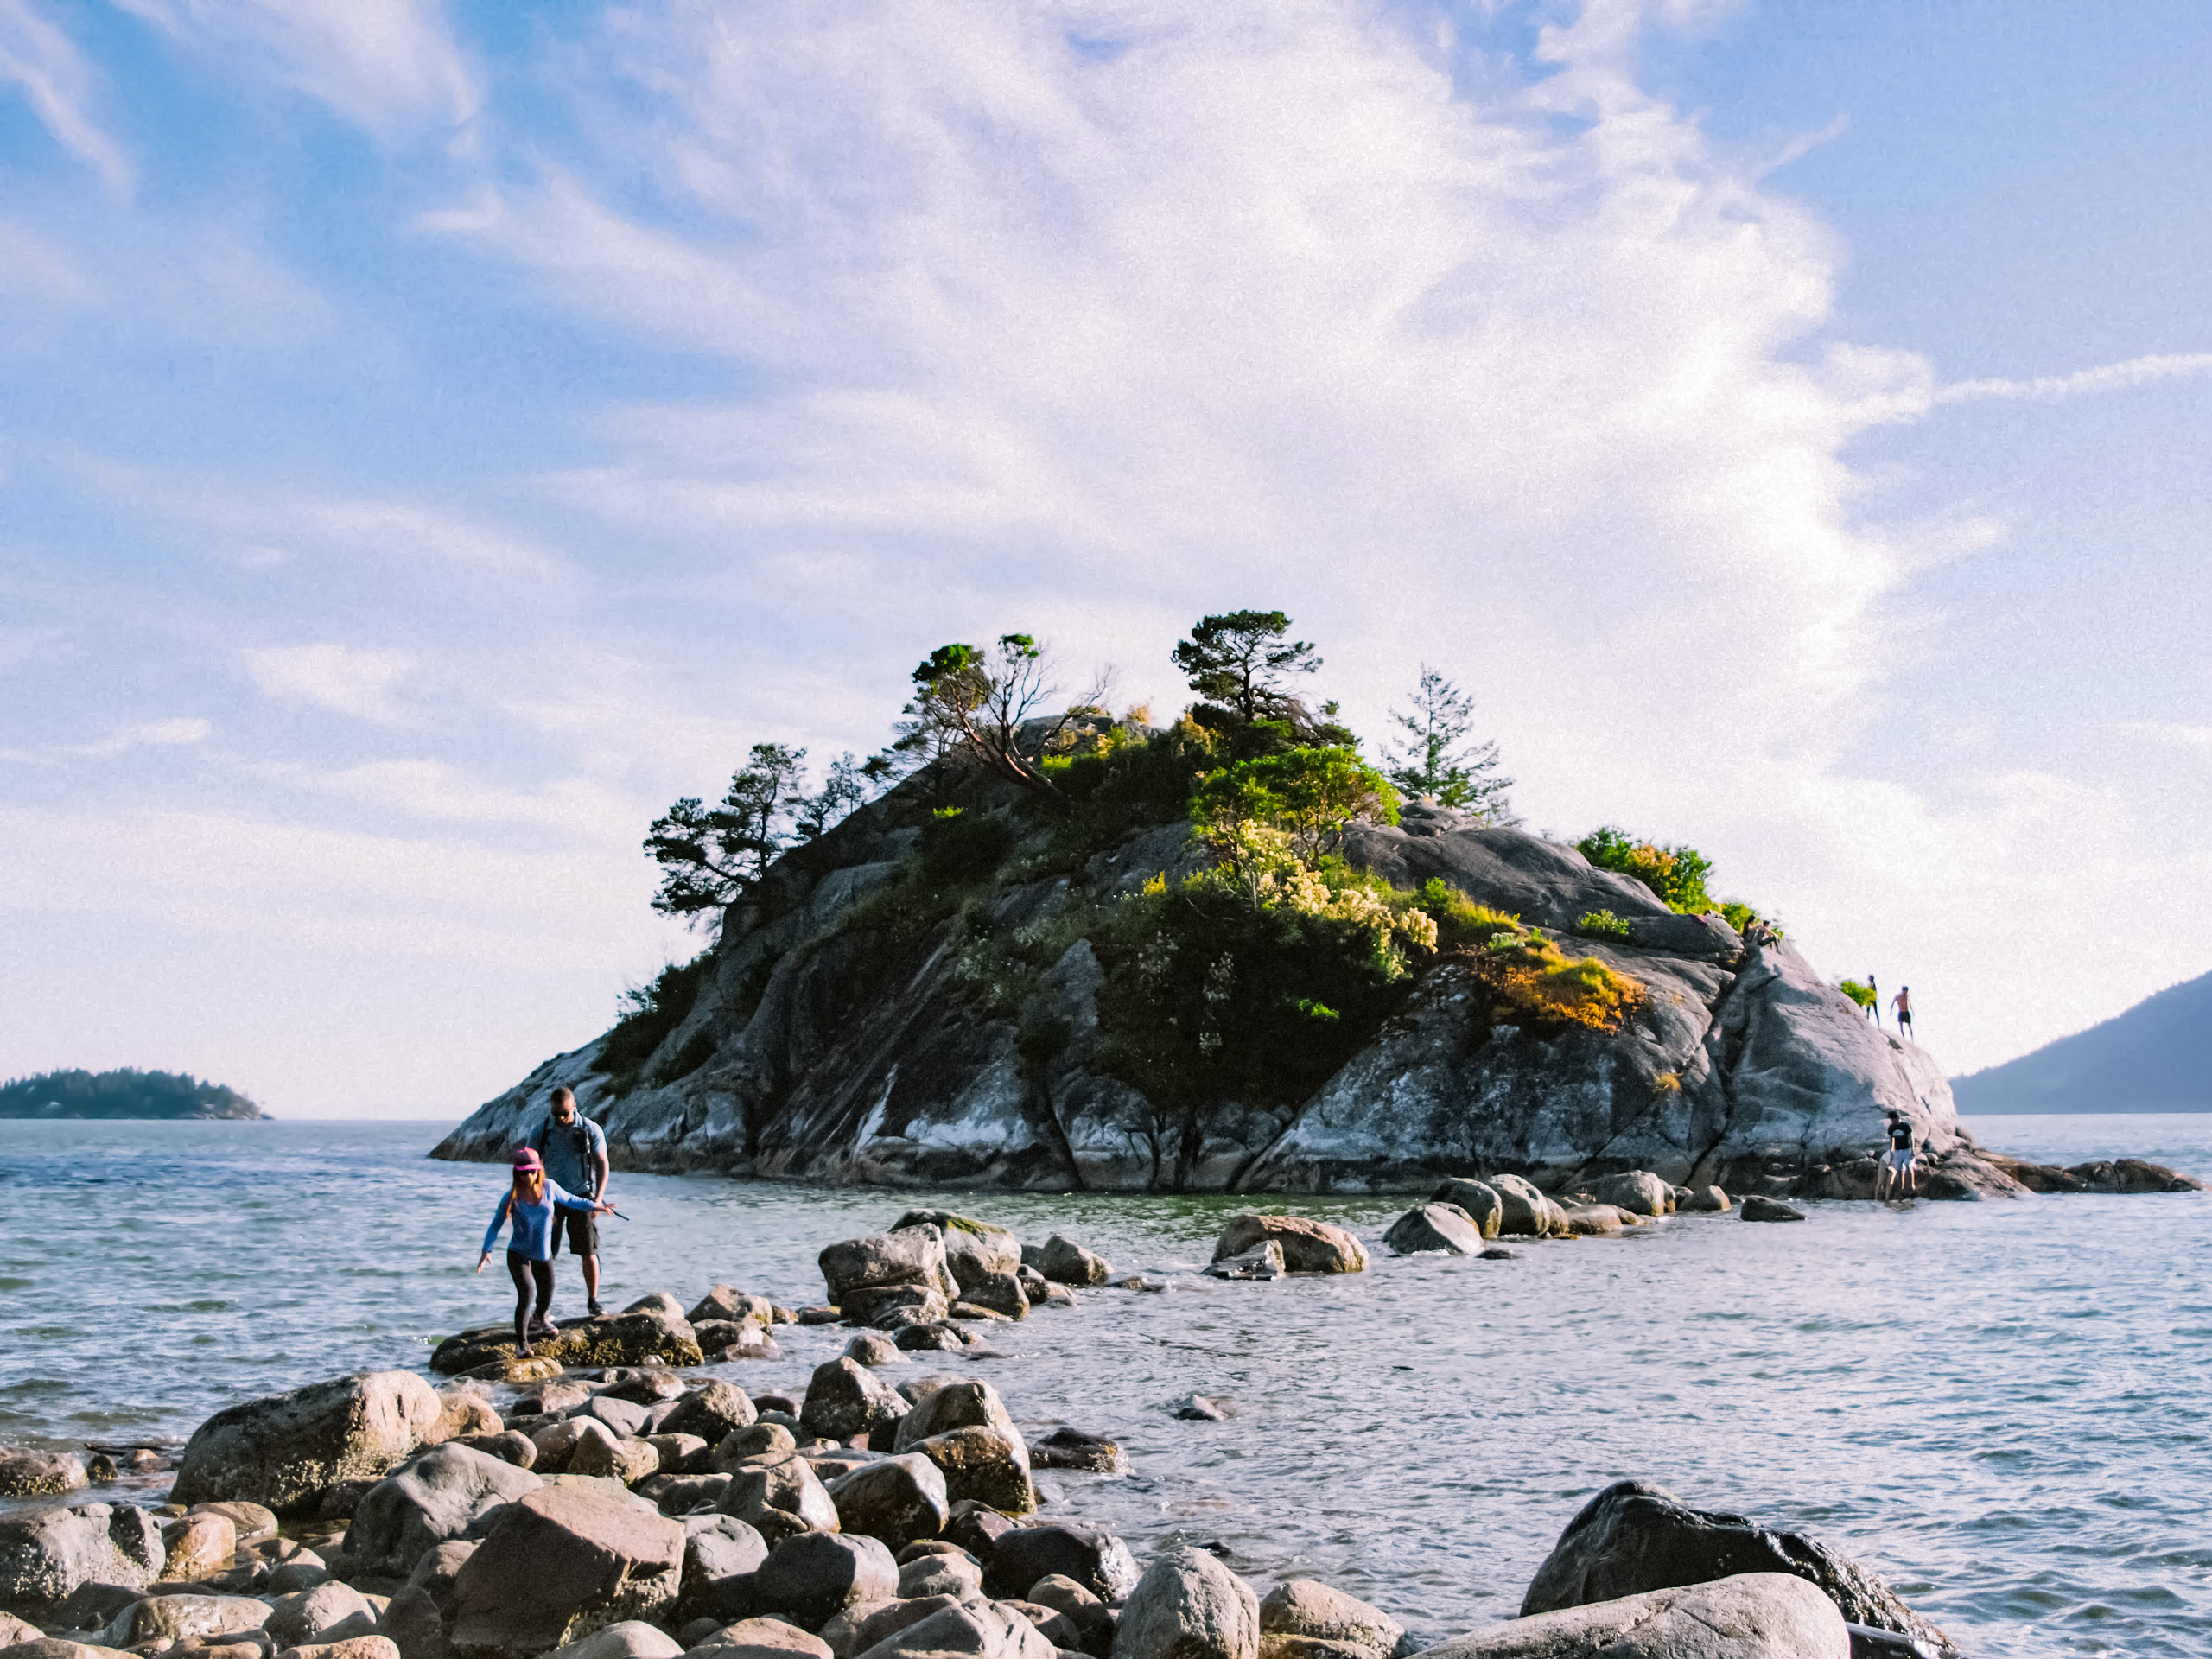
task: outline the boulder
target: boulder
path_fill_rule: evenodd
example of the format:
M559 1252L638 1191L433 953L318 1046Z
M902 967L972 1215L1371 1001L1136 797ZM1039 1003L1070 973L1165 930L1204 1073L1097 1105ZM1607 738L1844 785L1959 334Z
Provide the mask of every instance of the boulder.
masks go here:
M375 1613L361 1593L345 1583L331 1581L308 1591L282 1597L264 1609L265 1628L278 1647L289 1647L368 1634L375 1621Z
M45 1505L0 1514L0 1604L60 1601L86 1584L112 1585L136 1591L154 1582L162 1569L166 1554L156 1519L143 1510L86 1503L67 1506Z
M325 1642L283 1649L278 1659L401 1659L400 1650L392 1640L380 1634L366 1634ZM237 1649L242 1659L259 1653L259 1649Z
M607 1626L553 1650L545 1659L677 1659L685 1649L668 1634L643 1621L627 1620Z
M1430 1202L1454 1205L1466 1213L1486 1238L1495 1238L1500 1230L1503 1212L1503 1200L1497 1191L1485 1182L1465 1178L1452 1178L1441 1183L1431 1195Z
M817 1631L833 1615L854 1605L892 1600L899 1594L899 1569L886 1545L874 1538L810 1530L787 1538L774 1545L754 1576L753 1591L759 1610L785 1614L804 1628Z
M1553 1207L1544 1194L1526 1179L1512 1174L1495 1174L1485 1177L1483 1184L1496 1192L1500 1201L1500 1219L1496 1236L1545 1236L1551 1231L1550 1215Z
M1206 1551L1177 1544L1156 1554L1121 1611L1111 1652L1112 1659L1258 1659L1258 1601L1250 1586Z
M842 1294L841 1309L848 1323L890 1329L909 1323L941 1320L947 1316L950 1302L942 1292L920 1285L895 1285L884 1287L856 1287Z
M1584 1181L1580 1189L1593 1203L1615 1205L1641 1216L1658 1217L1673 1212L1676 1207L1672 1185L1649 1171L1637 1170Z
M766 1453L737 1462L728 1470L732 1479L717 1506L718 1512L735 1516L759 1529L772 1544L793 1532L802 1530L838 1531L840 1522L836 1504L810 1464L794 1452Z
M964 1287L962 1306L977 1307L1016 1320L1027 1317L1030 1303L1017 1274L1011 1273L976 1274Z
M940 1231L947 1266L960 1292L969 1293L976 1281L995 1274L1014 1274L1021 1263L1022 1249L1014 1234L1003 1227L944 1210L909 1211L894 1224L893 1234L923 1226L934 1226Z
M835 1659L830 1647L820 1638L782 1620L766 1618L749 1618L728 1625L688 1651L700 1659Z
M920 1440L961 1427L979 1427L995 1429L1018 1447L1024 1445L1017 1427L992 1384L978 1380L924 1378L912 1384L913 1405L899 1421L893 1450L904 1452L916 1446Z
M1296 1579L1279 1583L1259 1605L1259 1628L1262 1635L1293 1636L1338 1643L1371 1659L1390 1659L1405 1635L1401 1624L1364 1602L1313 1579Z
M518 1468L527 1470L533 1467L537 1455L535 1444L528 1434L514 1430L504 1430L497 1434L471 1436L454 1443L495 1457Z
M1805 1213L1785 1203L1758 1194L1745 1196L1739 1207L1740 1218L1746 1222L1794 1222L1806 1219Z
M962 1553L922 1554L899 1565L898 1597L905 1601L946 1595L957 1601L975 1599L982 1591L982 1569L974 1559Z
M641 1438L593 1436L579 1440L569 1461L568 1472L576 1475L607 1478L629 1487L656 1474L660 1468L658 1453L652 1445Z
M942 1541L934 1548L957 1548L987 1565L995 1552L998 1539L1018 1528L1020 1523L986 1504L969 1500L954 1503L952 1518L945 1528Z
M1906 1633L1948 1649L1950 1640L1859 1565L1797 1534L1769 1530L1740 1516L1688 1509L1661 1486L1624 1480L1600 1491L1570 1522L1528 1586L1522 1610L1525 1617L1658 1590L1745 1575L1794 1574L1815 1585L1852 1622Z
M933 1225L921 1225L833 1243L823 1249L817 1258L831 1300L841 1307L849 1319L855 1316L847 1299L852 1292L908 1286L934 1291L948 1301L960 1291L948 1265L944 1234Z
M753 1424L758 1414L749 1396L734 1384L715 1378L683 1395L658 1425L660 1433L696 1434L712 1446L718 1446L728 1434Z
M1363 1271L1368 1265L1368 1252L1357 1238L1344 1228L1305 1217L1274 1215L1248 1215L1234 1218L1223 1231L1213 1254L1217 1262L1241 1255L1268 1240L1281 1245L1286 1267L1292 1273L1335 1274Z
M908 1448L929 1459L943 1474L949 1499L957 1502L965 1499L981 1503L1009 1516L1031 1512L1037 1505L1025 1446L995 1427L966 1427L916 1441Z
M1052 1234L1043 1247L1036 1268L1045 1279L1058 1284L1086 1287L1103 1285L1113 1272L1109 1261L1060 1235Z
M1452 1205L1431 1203L1407 1211L1384 1235L1383 1244L1399 1255L1433 1251L1463 1255L1478 1255L1484 1244L1481 1228L1466 1211Z
M451 1659L443 1613L430 1592L410 1583L393 1592L378 1621L376 1633L393 1641L403 1659Z
M1625 1230L1619 1211L1611 1205L1589 1205L1566 1208L1562 1211L1567 1234L1577 1236L1618 1236Z
M1684 1188L1688 1196L1678 1201L1677 1211L1688 1212L1713 1213L1726 1211L1731 1206L1730 1197L1719 1187L1710 1184Z
M1049 1575L1033 1585L1027 1594L1027 1602L1051 1609L1072 1621L1078 1638L1075 1643L1060 1643L1064 1648L1073 1647L1097 1659L1108 1659L1115 1630L1115 1614L1102 1599L1072 1580L1058 1575Z
M836 1510L842 1531L875 1538L896 1549L914 1540L936 1538L950 1518L950 1501L945 1479L935 1463L921 1454L910 1452L866 1464L829 1482L826 1489Z
M358 1507L346 1535L346 1548L356 1571L382 1577L405 1579L423 1555L442 1543L470 1535L488 1511L542 1487L541 1478L509 1462L450 1442L427 1452L372 1489Z
M650 1413L647 1406L609 1392L595 1395L568 1420L573 1421L582 1419L594 1419L608 1427L618 1438L639 1438L646 1432Z
M872 1331L864 1331L852 1338L843 1351L843 1357L864 1366L874 1368L910 1363L892 1337Z
M619 1437L614 1430L595 1417L576 1416L554 1421L535 1430L531 1436L535 1451L533 1471L543 1477L569 1471L580 1446L588 1440L598 1442L601 1448L600 1460L606 1461Z
M790 1428L779 1422L758 1422L744 1429L734 1432L716 1445L709 1459L709 1466L726 1474L746 1459L794 1452L798 1440Z
M236 1524L226 1516L211 1513L189 1514L162 1524L160 1529L166 1556L160 1577L167 1580L194 1581L209 1578L228 1567L238 1546Z
M1287 1276L1287 1270L1282 1249L1278 1242L1268 1239L1239 1254L1215 1260L1205 1270L1207 1274L1219 1279L1236 1281L1273 1281Z
M1108 1530L1082 1523L1068 1522L1018 1528L998 1537L984 1576L983 1586L995 1599L1035 1599L1031 1592L1043 1579L1059 1578L1068 1580L1103 1602L1120 1602L1132 1592L1140 1579L1134 1559L1122 1539Z
M84 1489L90 1482L84 1462L73 1453L0 1447L0 1497L11 1498L61 1495Z
M1605 1659L1852 1659L1853 1641L1834 1604L1806 1580L1780 1573L1755 1573L1575 1606L1570 1610L1532 1615L1427 1649L1421 1659L1576 1659L1602 1654Z
M850 1358L842 1357L818 1366L812 1374L799 1415L802 1428L812 1435L842 1443L895 1426L908 1414L906 1401L873 1370Z
M696 1434L660 1433L649 1436L645 1442L657 1454L658 1470L672 1472L707 1470L711 1446L708 1441Z
M39 1608L42 1624L48 1629L73 1640L98 1646L119 1647L130 1643L138 1605L148 1598L143 1592L125 1586L90 1583L81 1586L60 1602Z
M1055 1429L1030 1444L1031 1467L1126 1475L1131 1472L1131 1465L1120 1446L1111 1440L1065 1426Z
M312 1511L333 1484L350 1479L380 1478L407 1457L438 1422L445 1407L428 1382L410 1371L385 1371L355 1375L242 1403L217 1413L194 1433L182 1455L171 1499L188 1506L200 1503L245 1500L262 1504L280 1515Z
M893 1345L902 1351L949 1351L963 1350L969 1345L965 1335L956 1327L939 1322L920 1322L902 1325L893 1335Z
M0 1612L0 1649L42 1640L42 1633L38 1627L12 1615Z
M1027 1620L1014 1611L985 1601L950 1605L900 1630L863 1651L855 1659L906 1659L927 1655L963 1656L963 1659L1056 1659L1057 1649Z
M440 1374L493 1376L509 1381L550 1379L565 1368L697 1365L702 1358L695 1331L683 1317L656 1303L633 1311L561 1322L556 1336L535 1339L533 1358L518 1359L510 1325L480 1325L446 1339L433 1352L429 1364Z
M451 1385L435 1391L442 1405L439 1418L423 1436L420 1445L435 1446L469 1437L496 1434L504 1431L504 1422L488 1398L471 1386Z
M838 1659L848 1659L949 1605L957 1605L963 1598L935 1596L918 1599L901 1599L884 1603L854 1606L833 1617L823 1627L820 1636Z
M717 1607L751 1603L749 1579L767 1558L767 1544L757 1529L731 1516L688 1516L683 1522L686 1534L682 1567L679 1611L684 1613L711 1612ZM735 1593L741 1580L744 1594Z
M624 1620L652 1618L673 1605L680 1587L685 1535L683 1525L621 1497L582 1485L563 1484L532 1491L503 1509L454 1579L448 1641L461 1659L524 1659Z
M716 1284L684 1316L695 1325L706 1321L754 1324L765 1329L775 1322L773 1306L768 1298L744 1293L728 1284Z
M249 1597L184 1593L151 1597L137 1604L131 1627L131 1643L142 1644L165 1639L173 1643L192 1637L203 1637L262 1629L275 1616L269 1604Z

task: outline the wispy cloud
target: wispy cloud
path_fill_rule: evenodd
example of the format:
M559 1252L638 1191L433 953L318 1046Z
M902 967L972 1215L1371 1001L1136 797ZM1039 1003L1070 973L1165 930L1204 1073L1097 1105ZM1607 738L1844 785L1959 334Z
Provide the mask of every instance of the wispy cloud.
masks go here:
M582 779L556 779L535 788L519 790L487 785L455 766L437 760L417 759L371 763L336 772L310 774L303 779L318 791L429 822L477 825L524 824L563 831L578 839L610 838L626 846L636 839L642 816L636 802Z
M2167 747L2212 753L2212 725L2166 721L2129 721L2121 723L2118 728L2124 735Z
M96 79L95 73L67 35L29 0L0 0L0 83L13 83L54 139L120 191L130 184L131 169L120 147L95 122L89 111Z
M408 717L394 694L415 666L412 658L400 652L354 648L335 643L255 649L243 652L243 664L251 679L266 696L333 710L358 719L387 724L404 724Z
M1935 401L1944 404L1988 399L2052 401L2085 394L2134 389L2170 380L2195 378L2212 372L2212 353L2148 355L2065 375L2019 379L1987 378L1954 383L1936 390Z

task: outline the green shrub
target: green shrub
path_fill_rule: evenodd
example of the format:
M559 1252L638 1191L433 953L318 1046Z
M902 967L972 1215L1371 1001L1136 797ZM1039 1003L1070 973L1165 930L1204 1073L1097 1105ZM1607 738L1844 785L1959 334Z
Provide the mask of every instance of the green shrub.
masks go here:
M1852 979L1843 979L1839 987L1843 995L1858 1005L1862 1010L1873 1008L1878 995L1874 988Z
M1578 927L1583 932L1592 936L1625 939L1629 938L1631 931L1630 923L1605 908L1585 913L1579 918Z
M1577 849L1593 866L1636 877L1678 912L1697 914L1713 907L1705 885L1713 866L1704 855L1687 846L1664 846L1636 838L1614 827L1601 827L1577 843Z
M1433 918L1438 928L1440 950L1471 948L1486 944L1495 935L1519 933L1522 930L1518 917L1478 904L1439 878L1430 878L1418 893L1407 895L1408 899Z
M711 967L714 954L709 950L688 963L669 965L649 984L626 992L620 1001L621 1016L607 1036L594 1069L612 1077L617 1095L625 1095L636 1087L643 1066L665 1038L689 1015Z
M1732 900L1722 902L1719 906L1719 913L1727 923L1740 934L1755 923L1763 925L1778 938L1784 938L1784 931L1781 924L1773 918L1764 916L1749 905Z
M1205 833L1237 822L1254 821L1288 832L1300 857L1310 862L1336 850L1346 825L1361 817L1395 825L1399 817L1396 796L1388 779L1347 747L1299 747L1236 763L1204 778L1192 798L1190 814Z

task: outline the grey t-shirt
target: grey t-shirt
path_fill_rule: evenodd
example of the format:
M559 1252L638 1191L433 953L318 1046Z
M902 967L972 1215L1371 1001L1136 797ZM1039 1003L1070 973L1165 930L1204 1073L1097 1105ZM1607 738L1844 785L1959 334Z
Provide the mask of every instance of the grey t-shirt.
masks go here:
M567 1127L554 1121L550 1109L524 1143L539 1152L550 1179L570 1192L589 1198L597 1196L597 1172L594 1160L606 1156L607 1141L601 1127L579 1114Z

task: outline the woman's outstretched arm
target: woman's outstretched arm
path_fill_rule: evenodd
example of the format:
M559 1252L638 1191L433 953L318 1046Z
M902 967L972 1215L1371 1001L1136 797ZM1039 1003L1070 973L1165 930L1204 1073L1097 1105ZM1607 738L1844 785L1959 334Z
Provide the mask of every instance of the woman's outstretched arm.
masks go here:
M511 1187L502 1197L483 1240L477 1271L480 1273L484 1266L487 1262L502 1227L506 1222L513 1199L513 1192Z

